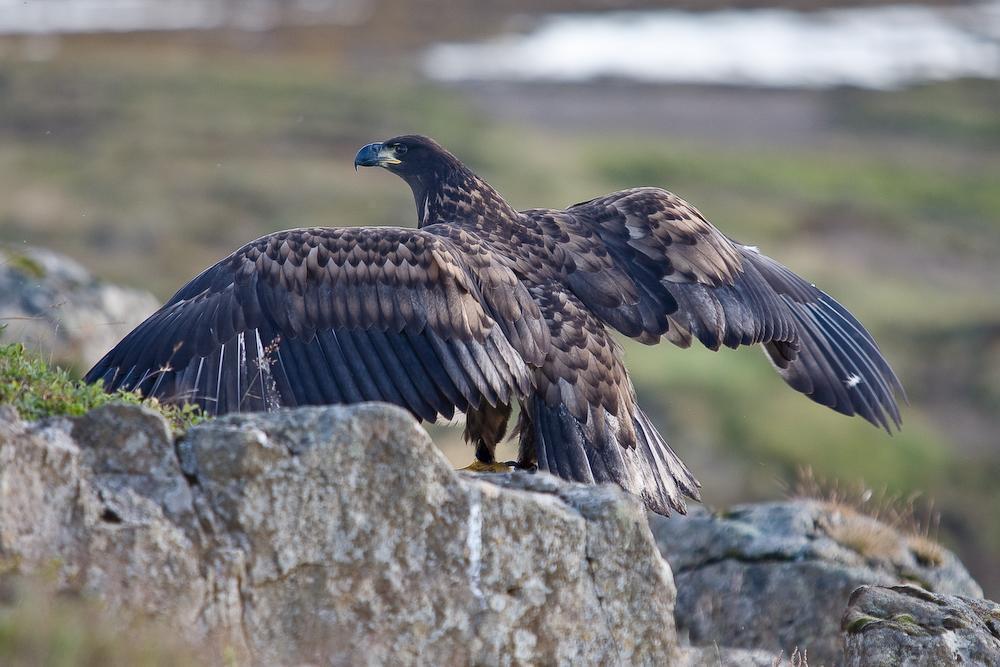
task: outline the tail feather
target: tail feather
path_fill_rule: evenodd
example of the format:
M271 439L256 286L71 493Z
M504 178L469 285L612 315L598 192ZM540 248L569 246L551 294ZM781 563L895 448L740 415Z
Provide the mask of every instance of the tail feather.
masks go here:
M635 445L626 445L619 433L619 423L608 414L602 419L589 419L586 423L572 415L565 405L551 406L538 394L528 402L529 432L522 435L532 438L539 468L565 479L585 483L615 483L626 491L641 498L650 510L666 516L671 510L686 514L684 496L699 501L699 483L659 434L646 415L636 406L632 406Z

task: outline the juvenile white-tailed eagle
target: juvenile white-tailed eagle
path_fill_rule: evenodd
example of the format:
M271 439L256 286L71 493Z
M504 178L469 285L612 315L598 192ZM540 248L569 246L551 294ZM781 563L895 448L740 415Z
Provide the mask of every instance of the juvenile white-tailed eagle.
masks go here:
M722 234L692 206L665 190L650 187L624 190L561 210L514 210L499 193L433 140L405 135L361 148L354 165L383 167L401 177L413 189L419 228L318 228L283 231L253 241L199 275L117 345L88 374L86 380L171 401L195 402L209 414L376 400L399 404L424 421L466 413L465 437L475 445L476 469L506 469L493 458L515 401L520 404L518 468L540 468L564 478L589 483L614 482L639 497L655 512L684 511L683 495L697 499L699 484L641 411L620 350L608 327L650 345L664 338L684 348L695 338L710 349L760 344L783 379L796 390L845 415L859 415L888 431L901 423L894 393L903 389L869 333L842 305L774 260Z

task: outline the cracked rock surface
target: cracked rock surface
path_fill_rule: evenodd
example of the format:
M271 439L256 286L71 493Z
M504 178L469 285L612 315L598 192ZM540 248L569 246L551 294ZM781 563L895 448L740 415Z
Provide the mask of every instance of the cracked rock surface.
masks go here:
M853 591L864 584L892 585L911 581L935 592L981 598L983 592L952 553L925 539L905 534L847 507L812 499L736 506L722 515L715 515L702 507L694 507L687 517L650 517L650 525L663 554L672 567L677 588L676 617L679 631L688 633L692 645L721 645L789 654L796 648L807 650L810 664L843 665L844 653L840 619Z
M25 569L54 569L62 587L97 595L111 608L150 616L194 641L221 641L241 664L474 664L657 665L677 663L681 656L673 624L674 587L669 567L659 555L640 505L615 489L567 485L545 475L464 476L456 473L408 414L390 406L368 404L225 417L194 427L177 443L159 415L136 406L107 406L78 419L25 423L9 410L0 412L0 557Z
M870 665L894 665L904 667L930 667L940 665L1000 665L1000 605L987 600L935 594L914 586L863 586L853 594L843 618L843 628L845 632L845 663L850 667L864 667Z

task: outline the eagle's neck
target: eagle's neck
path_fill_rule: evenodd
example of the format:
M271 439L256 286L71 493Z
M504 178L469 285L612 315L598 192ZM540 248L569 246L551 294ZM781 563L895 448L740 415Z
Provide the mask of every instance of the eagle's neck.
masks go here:
M497 191L484 180L463 166L425 180L421 179L410 183L416 205L419 227L440 223L450 224L474 229L480 232L504 232L520 222L520 215Z

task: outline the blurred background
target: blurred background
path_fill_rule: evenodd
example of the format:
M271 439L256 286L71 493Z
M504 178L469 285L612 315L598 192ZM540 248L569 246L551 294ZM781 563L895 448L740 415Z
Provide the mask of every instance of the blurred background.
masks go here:
M202 269L252 238L290 226L415 225L412 195L395 176L370 170L355 175L351 160L359 145L409 131L433 135L520 207L562 207L622 187L656 184L684 196L727 233L770 254L836 296L870 326L910 393L902 433L891 438L859 420L840 417L787 389L757 350L712 352L625 344L641 402L704 485L704 500L712 506L784 496L805 464L823 478L930 503L942 518L932 534L957 551L992 598L1000 597L1000 85L1000 2L909 4L803 1L499 0L459 3L442 0L0 0L0 242L11 257L43 247L69 255L102 279L150 290L162 301ZM435 428L435 437L457 465L473 457L453 429ZM93 359L57 354L61 361L83 371Z

